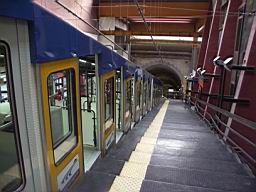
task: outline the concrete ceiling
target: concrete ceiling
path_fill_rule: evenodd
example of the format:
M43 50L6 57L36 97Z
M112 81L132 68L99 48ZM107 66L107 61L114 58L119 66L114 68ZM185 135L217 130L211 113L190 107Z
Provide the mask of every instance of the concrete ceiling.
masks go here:
M181 41L159 40L155 41L159 48L162 57L173 57L178 58L191 59L191 55L193 47L200 47L200 42L196 42L196 38L202 36L203 30L199 30L203 26L208 13L209 5L210 1L206 0L138 0L140 8L143 12L146 21L149 27L149 30L147 29L134 0L99 0L99 17L116 17L127 23L130 29L126 31L120 30L111 31L111 30L102 31L105 35L126 36L128 40L127 43L130 43L131 47L131 53L133 57L139 56L150 57L154 57L159 56L159 51L157 51L151 39L146 40L130 38L128 37L139 36L185 36L194 37L194 41L187 42ZM175 73L175 71L167 71L161 68L156 67L149 70L152 73L156 75L165 82L165 84L175 88L180 87L181 81Z

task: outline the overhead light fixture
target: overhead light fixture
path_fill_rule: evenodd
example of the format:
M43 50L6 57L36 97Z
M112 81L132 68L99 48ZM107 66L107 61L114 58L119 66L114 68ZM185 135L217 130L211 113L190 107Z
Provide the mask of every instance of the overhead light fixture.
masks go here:
M171 23L184 24L188 24L192 22L192 19L188 18L146 18L145 17L145 22L150 23ZM128 18L130 22L137 23L143 23L144 21L144 20L139 17L130 17L132 18Z
M0 58L4 58L5 56L4 55L0 55Z
M197 32L199 33L200 32L204 29L205 26L203 25L199 28L198 28Z
M92 67L93 66L97 65L95 63L91 63Z
M185 36L152 36L154 40L158 40L162 41L160 40L167 41L185 41L183 42L187 41L190 42L194 41L194 38L193 37ZM151 36L131 36L132 39L145 40L151 40Z

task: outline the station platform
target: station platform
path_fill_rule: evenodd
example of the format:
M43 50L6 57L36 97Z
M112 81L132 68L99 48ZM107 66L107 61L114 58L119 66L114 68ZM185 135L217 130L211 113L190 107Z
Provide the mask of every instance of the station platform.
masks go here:
M232 153L225 144L221 142L218 138L202 120L192 111L184 108L184 104L181 101L167 100L164 104L148 113L127 135L123 136L119 143L109 153L104 159L98 159L90 171L88 171L80 181L77 186L74 186L74 191L79 191L102 192L108 191L115 192L134 192L138 191L145 192L223 192L231 191L244 192L256 192L256 180L244 164L240 162L236 155Z

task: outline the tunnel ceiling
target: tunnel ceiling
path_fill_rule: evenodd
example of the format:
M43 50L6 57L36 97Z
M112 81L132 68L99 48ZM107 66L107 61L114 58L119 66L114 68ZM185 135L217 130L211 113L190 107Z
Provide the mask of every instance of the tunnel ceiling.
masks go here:
M160 66L161 67L156 66L146 70L148 71L157 77L161 80L163 81L165 87L168 88L173 88L177 90L178 89L181 87L181 81L179 77L176 72L165 68Z

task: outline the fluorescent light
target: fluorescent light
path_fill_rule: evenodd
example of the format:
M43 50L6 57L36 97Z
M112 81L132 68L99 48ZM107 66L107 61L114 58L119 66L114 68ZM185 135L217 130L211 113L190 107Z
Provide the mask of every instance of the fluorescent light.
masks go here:
M202 42L203 38L202 37L198 37L197 40L198 42Z
M95 63L91 63L91 65L95 66L96 64Z
M178 41L193 41L193 37L181 36L153 36L153 39L156 40L163 40ZM132 36L133 39L144 40L151 40L151 36Z
M4 55L0 55L0 58L4 58L6 56Z
M192 19L188 18L146 18L145 17L145 22L150 23L174 23L183 24L187 24L192 22ZM127 19L130 19L128 20L134 23L143 23L144 21L141 17L132 17Z

